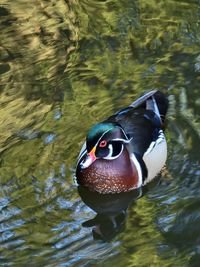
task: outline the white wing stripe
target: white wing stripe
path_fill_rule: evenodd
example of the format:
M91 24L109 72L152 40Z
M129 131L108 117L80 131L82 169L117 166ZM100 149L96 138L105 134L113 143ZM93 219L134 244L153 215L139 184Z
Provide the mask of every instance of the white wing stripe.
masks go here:
M156 141L152 141L149 146L147 150L144 154L145 155L149 154L156 145L162 142L165 138L164 134L162 130L160 130L159 133L158 137Z

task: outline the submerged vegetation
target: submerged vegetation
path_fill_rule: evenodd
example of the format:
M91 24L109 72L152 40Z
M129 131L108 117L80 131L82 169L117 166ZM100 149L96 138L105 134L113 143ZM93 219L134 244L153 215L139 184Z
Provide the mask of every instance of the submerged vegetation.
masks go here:
M67 0L47 1L3 0L0 4L0 158L1 239L0 260L4 265L22 265L31 263L35 266L79 266L101 261L103 267L114 263L118 266L147 266L149 262L155 266L198 266L199 258L199 232L196 226L200 224L200 218L198 213L199 201L199 147L200 130L199 120L200 102L199 98L200 70L200 4L198 0L187 1L155 1L107 0L103 1L91 0ZM169 146L168 168L173 178L170 183L165 181L158 187L130 208L126 228L111 244L104 244L93 241L90 230L81 228L81 223L94 215L80 200L73 184L73 171L84 136L90 126L128 104L143 92L155 88L169 93L170 105L168 129L167 133Z

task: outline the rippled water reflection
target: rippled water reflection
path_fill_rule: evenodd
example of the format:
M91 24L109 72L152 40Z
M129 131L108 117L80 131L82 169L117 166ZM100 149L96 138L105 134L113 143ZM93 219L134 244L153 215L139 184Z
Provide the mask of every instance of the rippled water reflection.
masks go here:
M23 0L11 1L7 0L0 3L0 136L0 266L7 266L97 266L112 266L199 266L200 256L200 234L199 195L200 191L199 148L200 129L199 120L200 102L199 98L200 64L200 5L199 1L138 1L96 1L92 0L46 1L28 2ZM87 131L91 125L125 106L143 92L151 89L157 88L170 94L170 105L167 135L169 146L168 168L169 174L162 179L160 184L148 191L145 196L130 205L124 229L110 243L94 239L90 228L82 227L82 223L93 218L95 214L80 199L73 181L73 173L77 156Z

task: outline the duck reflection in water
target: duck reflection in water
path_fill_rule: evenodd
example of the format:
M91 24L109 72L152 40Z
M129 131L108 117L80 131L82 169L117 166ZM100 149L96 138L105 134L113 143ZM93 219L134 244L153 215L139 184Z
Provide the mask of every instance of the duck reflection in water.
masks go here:
M94 239L100 239L106 241L110 241L118 234L124 230L127 216L127 211L128 207L145 194L149 190L149 186L155 186L155 182L159 183L157 179L151 183L147 186L141 187L132 191L113 194L102 194L97 192L93 192L83 186L78 186L78 191L81 198L85 204L97 213L97 214L94 218L84 222L82 225L84 227L93 227L92 231Z

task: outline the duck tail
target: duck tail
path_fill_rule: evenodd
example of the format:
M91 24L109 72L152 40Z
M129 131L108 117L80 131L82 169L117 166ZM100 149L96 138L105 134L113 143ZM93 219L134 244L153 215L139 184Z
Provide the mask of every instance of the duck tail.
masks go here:
M153 90L145 94L139 98L130 105L130 107L136 108L141 107L150 110L154 111L157 115L162 125L165 121L165 117L168 109L168 99L166 95L160 91L156 90Z
M157 91L153 96L154 99L157 105L161 119L161 120L164 125L165 119L165 117L168 109L169 103L168 99L166 94L162 93L161 91Z

